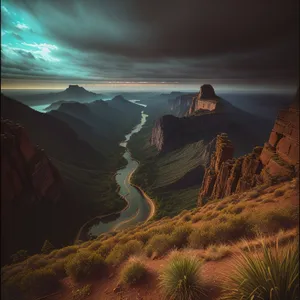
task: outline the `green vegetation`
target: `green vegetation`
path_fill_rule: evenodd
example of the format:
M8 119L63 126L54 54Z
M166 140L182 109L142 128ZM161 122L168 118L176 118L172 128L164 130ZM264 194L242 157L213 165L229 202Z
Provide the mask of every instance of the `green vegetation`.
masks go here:
M230 255L231 251L231 247L230 246L225 244L220 244L222 245L210 245L206 250L204 257L205 260L210 261L216 261Z
M172 245L177 248L181 248L186 246L188 242L188 238L190 233L192 232L192 228L190 226L186 225L183 225L176 228L175 229L172 233L170 238L171 240Z
M171 240L170 235L166 234L160 234L152 236L152 237L148 242L145 249L146 253L147 256L150 257L155 254L157 256L161 256L165 254L172 248L172 244Z
M25 299L25 295L31 299L34 297L40 297L56 291L60 287L59 278L50 268L43 268L36 270L21 270L17 273L9 278L4 282L1 283L1 295L5 300L9 300L18 299L18 300Z
M273 251L263 243L262 245L262 258L260 254L261 251L241 252L240 256L236 256L235 261L236 269L230 278L230 282L226 281L225 290L223 299L228 299L232 300L239 299L261 299L280 300L285 299L294 300L299 299L299 250L298 246L295 242L283 248L279 248L278 243Z
M27 294L36 295L44 295L52 292L58 289L59 285L59 280L55 273L51 270L47 268L42 268L44 269L40 269L29 272L22 278L21 285L23 291L29 293Z
M170 258L167 265L163 270L160 275L160 286L166 298L178 300L201 299L204 293L200 275L201 261L197 258L192 256L188 256L178 253L174 253Z
M11 254L11 259L12 263L15 263L23 261L28 258L28 254L27 250L19 250L19 251L12 255Z
M130 241L125 244L117 244L112 250L109 254L106 259L107 264L117 265L121 263L125 260L131 255L141 254L143 247L143 243L139 241L133 240L131 241Z
M67 275L71 277L72 279L76 281L80 281L94 275L102 273L105 268L105 264L104 260L100 255L86 251L85 253L84 251L76 254L68 258L67 263L66 261L65 267Z
M157 155L157 151L155 147L150 145L149 140L154 121L150 118L146 122L142 130L138 133L133 135L129 141L128 146L133 155L133 157L140 161L140 166L133 175L132 180L135 184L139 185L155 202L157 207L156 220L165 216L175 216L185 209L191 209L196 207L198 195L202 177L204 173L204 168L200 165L206 160L206 155L203 148L204 144L202 141L190 144L186 146L168 153ZM189 177L198 178L198 180L190 181Z
M294 185L295 181L291 182L278 185L271 192L265 193L260 202L255 199L249 200L250 191L245 193L211 201L204 206L191 210L184 210L177 216L172 218L166 217L156 221L151 221L121 230L100 235L96 240L84 242L79 245L70 246L62 249L54 250L48 254L40 254L30 257L23 261L2 268L3 284L3 289L11 298L3 298L9 300L13 299L24 300L20 295L29 293L31 289L25 289L20 283L25 281L27 287L29 282L22 280L30 273L37 271L44 273L46 269L49 277L58 281L67 276L76 281L90 280L92 275L106 275L108 269L114 269L127 260L132 261L132 256L158 258L166 257L174 249L183 249L176 252L171 257L179 253L181 257L195 253L205 261L217 261L229 256L235 256L239 248L244 251L262 251L260 240L264 240L269 249L274 248L276 237L281 248L295 240L299 232L297 225L299 218L299 207L290 203L288 199L277 199L271 204L265 204L266 200L274 199L274 192L279 188L286 191L285 197L293 197L295 192L286 187ZM128 275L134 281L140 273L134 267ZM244 240L250 239L249 246ZM185 280L180 286L186 287ZM190 250L184 248L195 248Z
M41 249L41 253L46 254L48 254L54 250L56 248L47 240L46 239Z
M73 300L80 300L84 299L90 295L91 293L91 286L92 285L88 284L80 288L76 289L72 291Z
M121 272L121 282L130 285L136 283L137 283L142 280L145 276L147 272L146 266L140 260L136 258L131 258L133 259L129 260L123 268Z
M189 246L193 248L204 248L211 244L218 243L223 243L229 241L234 241L243 237L244 236L253 236L254 234L253 225L251 224L251 220L243 216L233 216L225 223L219 223L212 226L209 224L202 225L200 228L196 229L190 234L189 239Z

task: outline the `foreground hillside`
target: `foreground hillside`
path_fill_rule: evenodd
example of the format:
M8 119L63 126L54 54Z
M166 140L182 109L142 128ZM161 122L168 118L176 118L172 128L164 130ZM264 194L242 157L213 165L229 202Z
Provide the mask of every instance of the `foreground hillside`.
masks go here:
M263 250L267 253L278 245L278 251L292 247L292 243L297 239L299 230L298 225L299 215L298 180L294 179L271 186L263 185L245 193L232 195L221 200L215 200L202 207L183 212L174 218L164 218L158 221L150 221L138 226L123 230L100 235L96 240L52 251L49 249L48 254L39 254L31 257L22 262L6 266L2 270L2 296L6 299L34 299L43 295L51 295L47 299L124 299L162 299L166 292L163 275L173 258L195 257L195 263L200 261L201 285L207 295L206 299L219 299L220 295L226 295L234 290L234 284L229 277L236 268L236 260L246 255L252 255ZM173 252L176 248L180 252L180 256ZM291 298L273 298L276 299L298 299L291 296ZM131 255L136 257L132 263ZM261 245L262 240L266 247ZM231 287L231 291L225 290Z

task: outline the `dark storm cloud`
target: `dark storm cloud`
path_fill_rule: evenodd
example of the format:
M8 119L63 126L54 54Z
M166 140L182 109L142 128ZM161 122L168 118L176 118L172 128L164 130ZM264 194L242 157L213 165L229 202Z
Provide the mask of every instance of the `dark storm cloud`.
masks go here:
M30 52L28 52L20 50L14 50L14 52L20 55L25 58L30 59L35 59L34 55Z
M12 33L13 36L17 39L21 41L23 41L23 39L20 35L16 33Z
M281 1L257 0L250 1L232 0L207 1L201 0L161 0L157 1L127 0L87 0L83 1L39 0L10 0L13 4L34 16L43 29L45 34L68 50L57 50L57 54L69 59L74 64L85 69L89 76L123 79L150 79L154 78L167 79L220 78L224 77L235 78L279 77L298 78L298 1L294 0ZM81 54L72 53L71 49L78 50Z

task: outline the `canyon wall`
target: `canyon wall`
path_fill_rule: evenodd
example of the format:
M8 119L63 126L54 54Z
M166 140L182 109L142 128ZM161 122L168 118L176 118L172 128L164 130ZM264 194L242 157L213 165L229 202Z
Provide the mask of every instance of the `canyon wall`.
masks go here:
M48 199L54 202L58 201L60 197L60 189L61 181L58 172L51 163L42 149L32 144L24 128L23 127L8 120L1 119L1 185L2 183L1 195L2 203L15 202L22 194L27 193L31 194L30 197L26 197L26 201L30 204L44 199Z
M3 262L13 252L17 251L26 244L26 239L30 240L30 236L35 236L35 229L39 226L43 227L43 223L36 221L41 218L47 220L46 214L50 214L53 206L58 205L61 200L62 192L62 182L58 172L47 157L42 149L32 144L24 128L20 125L8 120L1 119L1 226L1 240L3 244L1 259ZM37 235L36 240L42 242ZM40 210L41 207L48 208L44 210Z
M168 104L173 115L178 116L176 117L181 117L185 116L187 112L188 112L193 100L193 98L197 95L195 94L185 94L187 95L182 95L178 96L174 99L168 99Z
M264 145L264 147L255 147L251 153L238 158L233 158L234 148L231 142L228 138L227 134L221 134L217 136L216 149L211 158L210 166L206 169L198 199L199 206L211 199L223 198L234 193L239 193L250 189L259 184L270 184L279 179L285 179L295 177L299 172L299 92L296 99L290 107L280 111L276 120L268 141Z

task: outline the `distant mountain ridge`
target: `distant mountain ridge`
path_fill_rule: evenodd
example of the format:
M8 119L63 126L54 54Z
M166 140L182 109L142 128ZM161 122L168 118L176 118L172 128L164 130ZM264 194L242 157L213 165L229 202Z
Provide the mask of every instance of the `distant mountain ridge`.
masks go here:
M104 94L97 94L93 92L88 91L82 87L75 85L69 85L64 91L60 92L53 92L44 94L24 95L17 95L13 97L17 100L25 103L28 105L35 105L48 104L53 102L62 101L68 101L87 102L95 100L101 98Z

